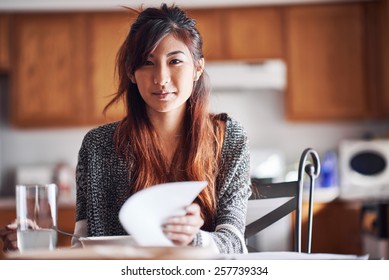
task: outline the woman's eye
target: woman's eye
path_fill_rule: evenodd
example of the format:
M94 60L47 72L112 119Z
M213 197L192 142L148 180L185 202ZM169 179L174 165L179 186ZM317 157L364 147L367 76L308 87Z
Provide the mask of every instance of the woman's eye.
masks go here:
M178 64L182 62L182 61L178 59L174 59L169 62L172 64Z
M144 65L152 65L154 64L150 61L145 61Z

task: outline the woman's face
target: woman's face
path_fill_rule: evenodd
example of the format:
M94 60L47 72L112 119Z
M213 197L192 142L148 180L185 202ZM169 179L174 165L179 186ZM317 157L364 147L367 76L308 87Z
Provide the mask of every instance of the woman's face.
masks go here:
M144 65L137 69L131 79L132 83L136 83L142 97L146 104L148 114L175 112L181 112L185 109L185 105L192 92L194 83L201 75L204 65L202 58L198 67L194 67L194 62L188 47L181 41L177 39L172 35L166 35L148 57Z

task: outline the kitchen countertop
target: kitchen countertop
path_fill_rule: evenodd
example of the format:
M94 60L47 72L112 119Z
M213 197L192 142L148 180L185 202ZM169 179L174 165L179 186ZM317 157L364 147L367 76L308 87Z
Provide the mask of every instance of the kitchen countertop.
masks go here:
M15 198L13 197L3 197L5 198L0 198L0 209L7 209L14 208L16 207ZM74 200L61 200L61 198L58 202L58 207L63 208L74 208L75 206L76 205Z
M0 209L5 209L6 207L6 209L15 207L15 198L1 198L0 201Z

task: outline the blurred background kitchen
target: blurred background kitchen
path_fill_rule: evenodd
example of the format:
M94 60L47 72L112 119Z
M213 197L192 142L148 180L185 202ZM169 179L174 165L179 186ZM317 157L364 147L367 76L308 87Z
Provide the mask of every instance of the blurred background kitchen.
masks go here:
M265 0L181 1L175 3L187 9L198 22L198 27L203 36L206 65L213 87L211 107L214 112L226 112L241 122L248 132L252 157L252 176L274 181L293 180L301 152L308 146L319 151L326 176L318 181L312 251L321 252L361 254L367 252L377 258L388 257L387 226L388 217L387 202L389 189L381 186L383 196L378 191L374 199L358 196L352 199L342 199L342 178L347 176L340 163L340 146L346 140L384 141L383 161L389 160L389 105L389 0L365 1L329 0L269 1ZM160 1L54 1L1 0L0 8L0 207L4 216L11 214L15 183L55 181L60 187L63 208L59 215L63 217L62 227L72 231L74 209L75 187L74 173L78 151L85 133L94 126L119 119L124 114L120 104L104 117L101 112L115 90L114 73L115 55L135 15L123 11L120 4L136 8L141 4L159 5ZM269 233L258 237L262 250L290 250L290 218Z

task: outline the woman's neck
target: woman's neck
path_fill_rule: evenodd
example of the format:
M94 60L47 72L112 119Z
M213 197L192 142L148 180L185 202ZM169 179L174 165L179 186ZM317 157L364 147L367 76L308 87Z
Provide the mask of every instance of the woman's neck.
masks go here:
M183 131L184 116L185 112L184 110L180 110L180 112L175 111L171 112L162 113L156 112L149 114L149 118L151 122L159 137L162 151L167 160L167 164L169 167L173 159L175 153L180 142Z
M183 124L184 115L179 116L181 115L174 114L171 112L167 112L169 113L163 113L151 114L150 113L149 118L152 124L158 135L162 138L166 138L168 139L182 134Z

